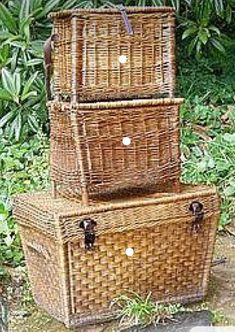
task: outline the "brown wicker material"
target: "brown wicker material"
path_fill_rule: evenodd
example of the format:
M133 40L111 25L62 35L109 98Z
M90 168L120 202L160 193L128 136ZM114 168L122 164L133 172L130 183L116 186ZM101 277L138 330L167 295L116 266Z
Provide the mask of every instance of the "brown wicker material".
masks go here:
M56 191L67 197L75 198L82 193L86 204L88 194L100 194L128 188L140 187L167 182L172 182L173 186L171 190L178 191L179 187L180 162L179 141L179 109L182 99L152 99L146 100L107 102L77 104L73 106L69 103L49 102L49 108L51 123L51 155L50 159L51 169L50 173L56 187ZM122 140L126 137L130 139L130 145L124 145Z
M175 85L175 50L174 21L175 14L173 8L162 7L156 8L127 7L127 14L134 33L128 35L119 9L94 9L90 10L84 9L58 12L50 15L54 24L53 34L57 36L54 42L53 62L54 72L53 82L54 88L54 93L57 97L62 96L72 96L74 101L91 101L162 96L173 97ZM127 61L121 64L119 60L119 56L125 56Z
M188 302L202 299L206 294L219 212L219 200L215 189L204 186L184 186L179 194L154 194L121 200L115 200L94 202L88 207L83 207L80 203L62 198L53 199L48 193L22 194L14 199L14 214L20 227L20 232L35 301L53 316L69 326L85 323L94 323L98 321L107 319L112 313L109 307L111 300L127 291L133 291L142 295L146 295L151 291L154 298L160 302ZM88 252L84 248L84 234L78 223L85 217L90 217L97 222L94 250ZM198 232L192 232L193 216L189 209L190 204L195 200L203 203L204 217ZM134 248L134 256L128 257L125 253L127 248Z

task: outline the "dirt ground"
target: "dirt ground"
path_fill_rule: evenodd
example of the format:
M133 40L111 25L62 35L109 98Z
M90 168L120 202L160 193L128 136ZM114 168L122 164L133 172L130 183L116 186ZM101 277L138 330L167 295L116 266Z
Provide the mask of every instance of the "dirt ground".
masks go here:
M223 319L225 319L229 325L235 325L235 236L227 235L222 234L217 237L215 253L214 256L215 258L223 256L227 257L227 262L212 268L208 295L204 302L195 306L198 307L208 308L217 314L218 312L218 325L223 325ZM73 331L64 327L64 326L48 316L43 310L39 309L28 299L29 305L27 310L20 308L15 304L10 310L10 321L9 332L34 332L38 331L43 332L64 332ZM92 327L75 329L79 332L112 332L120 330L115 322L114 324L100 325ZM27 289L26 291L26 303L27 301ZM20 294L18 294L18 298L20 299Z

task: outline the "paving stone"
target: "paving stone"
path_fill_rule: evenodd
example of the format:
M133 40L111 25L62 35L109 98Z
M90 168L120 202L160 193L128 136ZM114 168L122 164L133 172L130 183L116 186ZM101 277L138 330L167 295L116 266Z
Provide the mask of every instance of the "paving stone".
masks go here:
M202 326L211 326L212 316L209 310L202 310L202 311L194 312L186 312L175 316L176 321L170 322L164 325L157 325L156 327L152 325L145 328L136 327L123 330L126 332L190 332L190 331L193 327Z

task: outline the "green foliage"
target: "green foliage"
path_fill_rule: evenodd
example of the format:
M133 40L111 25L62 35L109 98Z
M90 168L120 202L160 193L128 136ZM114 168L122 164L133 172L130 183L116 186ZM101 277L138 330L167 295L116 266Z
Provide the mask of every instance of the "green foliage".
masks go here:
M170 305L160 304L156 303L151 300L151 293L148 294L146 298L144 298L134 292L129 295L122 295L117 298L112 302L112 306L118 307L118 317L120 320L120 325L129 326L134 326L139 325L146 326L152 324L157 325L155 324L163 323L167 320L171 320L175 314L185 310L182 306L178 304Z
M11 206L11 201L10 197L15 194L31 190L40 190L44 188L48 185L48 143L46 137L39 135L23 143L13 142L1 136L0 145L0 173L1 175L0 186L0 262L5 264L18 265L22 260L23 256L20 244L20 240L18 234L17 227L12 217Z

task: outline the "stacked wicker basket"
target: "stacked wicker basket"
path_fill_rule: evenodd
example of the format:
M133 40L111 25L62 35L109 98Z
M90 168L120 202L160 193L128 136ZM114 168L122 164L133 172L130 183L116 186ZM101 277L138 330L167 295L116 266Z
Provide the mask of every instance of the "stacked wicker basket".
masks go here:
M45 43L45 55L48 97L54 96L48 103L51 125L50 173L52 184L52 192L27 194L16 197L14 212L18 221L35 301L53 316L70 326L99 321L113 317L114 312L110 307L111 300L128 290L144 295L151 292L156 301L167 302L200 300L206 294L219 210L219 200L215 188L184 186L180 185L179 110L182 99L174 98L175 76L174 13L172 8L119 8L114 9L65 11L51 14L54 25L53 36ZM51 80L54 84L51 93Z

